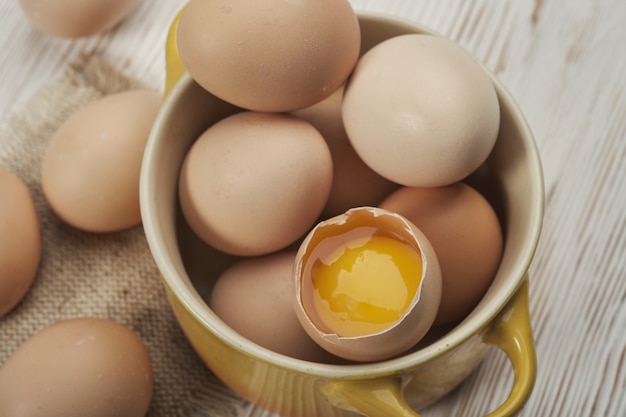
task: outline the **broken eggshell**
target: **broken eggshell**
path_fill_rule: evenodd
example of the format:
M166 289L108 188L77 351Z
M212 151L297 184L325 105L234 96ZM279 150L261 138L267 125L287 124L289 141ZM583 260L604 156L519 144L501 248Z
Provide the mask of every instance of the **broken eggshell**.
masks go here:
M403 353L415 345L428 331L434 322L441 299L441 275L438 261L434 250L426 237L416 226L400 215L387 210L374 207L357 207L339 215L318 223L305 238L298 250L294 266L294 305L298 319L305 330L315 342L334 355L350 360L362 362L370 362L389 359ZM409 245L418 252L421 259L421 279L412 301L397 321L379 332L356 336L342 336L331 331L321 318L316 309L314 297L315 291L311 271L311 264L317 259L314 255L315 248L326 239L338 236L359 227L375 229L377 233L400 240Z

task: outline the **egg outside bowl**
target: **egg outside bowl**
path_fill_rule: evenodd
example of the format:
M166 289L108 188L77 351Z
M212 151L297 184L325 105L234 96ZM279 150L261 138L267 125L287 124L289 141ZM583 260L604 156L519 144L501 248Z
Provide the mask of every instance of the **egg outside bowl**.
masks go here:
M205 245L190 230L183 219L177 199L178 176L185 154L197 137L210 125L239 109L220 100L203 90L176 63L175 57L168 67L168 87L173 86L164 102L147 144L141 175L140 199L144 228L151 251L160 271L170 304L182 329L202 360L228 386L243 397L264 408L288 417L323 416L418 416L415 411L439 399L463 381L483 360L490 346L495 346L506 353L514 371L514 382L510 395L490 416L510 416L522 408L532 391L536 373L535 350L529 315L528 288L528 270L536 249L542 224L544 197L542 170L533 137L521 112L500 83L492 77L501 105L501 128L495 147L486 163L467 180L486 195L496 209L503 226L505 242L501 263L493 282L480 303L465 320L431 343L397 358L376 363L337 365L309 362L288 357L258 346L238 334L219 319L206 303L213 281L234 259ZM423 33L439 36L428 29L407 21L379 15L359 13L362 35L362 52L389 37L409 33ZM171 36L177 20L170 29L170 54L173 43Z

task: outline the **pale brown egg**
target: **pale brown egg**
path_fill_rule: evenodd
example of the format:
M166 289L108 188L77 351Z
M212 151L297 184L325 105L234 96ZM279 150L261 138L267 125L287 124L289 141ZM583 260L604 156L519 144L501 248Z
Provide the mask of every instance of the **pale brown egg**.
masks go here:
M441 37L417 34L409 34L391 38L374 46L360 59L346 87L342 108L344 124L351 142L359 156L375 171L394 182L408 186L430 187L451 184L464 178L477 169L490 153L496 141L500 120L499 104L495 89L487 72L473 57L456 43Z
M308 234L297 252L294 271L294 305L297 316L307 333L322 347L337 356L350 360L367 362L388 359L403 353L415 345L428 332L436 316L441 296L441 276L436 254L424 234L400 215L375 207L358 207L343 214L321 222Z
M236 331L253 342L275 352L295 358L318 362L337 362L330 354L314 343L299 323L293 308L292 295L292 273L295 256L294 251L286 251L263 256L240 259L220 275L212 290L209 304L213 311L227 324Z
M480 300L491 283L498 267L503 249L503 239L501 227L497 216L489 202L473 188L463 183L457 183L445 187L429 188L418 188L404 187L397 190L381 203L380 207L400 214L408 219L424 232L437 254L441 270L442 280L442 298L435 324L439 325L456 323L465 318Z
M53 212L63 221L79 229L92 232L111 232L125 229L139 224L141 220L139 201L139 178L144 149L153 123L160 107L161 97L157 92L146 90L132 90L109 95L90 103L72 115L58 128L48 145L41 164L41 184L45 198Z
M18 304L31 286L38 270L41 253L41 238L40 223L30 191L20 178L4 168L0 167L0 317L4 316Z
M48 34L61 37L76 38L89 36L109 30L125 18L140 0L18 0L25 14L35 27Z
M228 102L250 110L270 112L287 112L309 106L327 97L343 84L357 61L360 49L360 29L357 17L348 0L312 0L294 1L256 0L234 0L226 2L190 0L181 16L177 33L177 43L183 64L195 81L211 93Z
M153 386L153 372L148 352L140 338L126 327L108 319L88 318L79 318L60 321L45 328L32 336L16 349L0 369L0 416L8 417L144 417L151 401Z
M291 113L310 122L323 136L329 147L333 162L333 182L329 198L323 212L323 216L330 217L337 215L357 206L374 206L378 204L389 194L399 186L381 176L364 163L354 150L348 138L343 125L341 110L343 90L343 86L327 99L314 105Z
M185 157L179 180L179 198L183 214L191 229L208 244L221 251L239 256L253 256L267 254L284 248L303 236L315 223L327 201L332 182L332 161L328 147L319 132L308 122L287 114L250 112L241 112L221 120L207 129L193 145Z

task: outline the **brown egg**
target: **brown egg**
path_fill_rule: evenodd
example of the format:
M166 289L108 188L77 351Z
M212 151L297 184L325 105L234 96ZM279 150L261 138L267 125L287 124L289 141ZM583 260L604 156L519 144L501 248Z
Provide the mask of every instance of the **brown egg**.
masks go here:
M146 142L161 103L161 97L157 92L145 90L133 90L109 95L90 103L69 117L57 130L49 143L42 161L41 172L41 184L45 198L53 212L65 222L79 229L94 232L112 232L135 226L141 222L139 199L139 180L141 163Z
M223 252L243 256L253 256L267 254L284 248L303 236L312 227L326 203L332 183L332 161L328 147L318 131L306 121L287 114L248 112L242 112L221 120L207 129L189 150L182 167L179 180L179 198L183 214L193 231L208 244Z
M424 234L400 215L375 207L359 207L317 224L304 240L297 253L294 271L295 311L304 329L322 347L337 356L350 360L367 362L388 359L403 353L420 341L429 330L436 316L441 296L441 276L436 254Z
M347 0L314 0L294 1L256 0L233 0L226 3L200 0L190 0L181 16L177 34L177 42L181 58L190 75L203 87L221 99L250 110L270 112L285 112L307 107L329 96L346 80L358 58L360 47L360 29L356 15Z
M137 0L19 0L20 5L28 19L40 30L51 35L72 38L85 37L109 30L127 16L138 2Z
M18 304L31 286L38 270L41 253L41 236L39 219L29 190L18 176L0 167L0 317L4 316Z
M286 251L259 257L245 258L232 265L218 278L211 293L210 306L222 320L236 331L256 344L290 357L318 362L335 362L331 355L315 344L301 326L293 309L292 294L292 274L295 252Z
M0 416L8 417L144 417L151 401L153 385L153 376L149 355L141 340L129 329L111 320L94 318L78 318L58 322L38 332L18 347L0 369Z
M330 195L323 212L324 217L335 216L357 206L376 206L389 194L399 186L381 176L366 165L356 153L348 138L343 125L341 110L343 90L343 86L327 99L312 106L292 113L293 114L308 121L319 130L329 146L333 162L333 182Z
M345 128L356 151L369 166L383 176L402 185L425 187L446 185L461 180L477 169L490 153L496 141L500 120L499 102L489 75L473 57L456 43L441 37L418 34L410 34L393 37L376 45L361 57L346 87L342 111Z
M503 246L502 230L496 214L487 200L470 186L462 183L457 183L449 186L434 188L419 188L403 187L393 193L381 203L380 207L400 214L408 219L424 232L433 246L440 264L442 277L442 301L435 323L439 325L455 323L466 317L480 300L491 283L499 264Z

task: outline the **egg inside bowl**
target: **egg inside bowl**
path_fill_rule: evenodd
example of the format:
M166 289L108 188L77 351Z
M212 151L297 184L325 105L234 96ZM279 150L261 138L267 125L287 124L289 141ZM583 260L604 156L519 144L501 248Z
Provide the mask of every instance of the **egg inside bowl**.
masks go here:
M288 416L341 415L353 416L355 410L370 415L406 415L396 408L419 409L443 396L464 380L481 362L492 343L500 346L494 335L498 332L504 315L516 311L527 321L509 323L503 328L520 330L521 334L512 336L520 348L512 353L506 350L516 370L516 389L507 401L508 407L521 407L530 393L534 379L534 348L527 315L527 272L539 238L543 211L543 182L538 154L529 129L519 109L500 83L492 77L500 105L500 128L496 144L486 162L466 180L487 198L497 212L504 234L504 248L499 267L492 283L477 307L461 322L413 350L396 358L372 363L324 363L293 358L252 343L229 326L209 307L210 294L217 277L238 259L212 248L195 235L184 219L178 200L178 178L185 156L195 141L208 127L241 109L215 97L201 87L187 74L183 74L165 100L147 144L141 175L140 197L143 223L151 251L160 271L171 306L186 336L207 366L227 385L245 398L279 414ZM383 40L403 34L422 33L438 36L430 30L410 22L382 16L359 13L363 53ZM390 393L396 405L392 407L372 399L372 391Z

